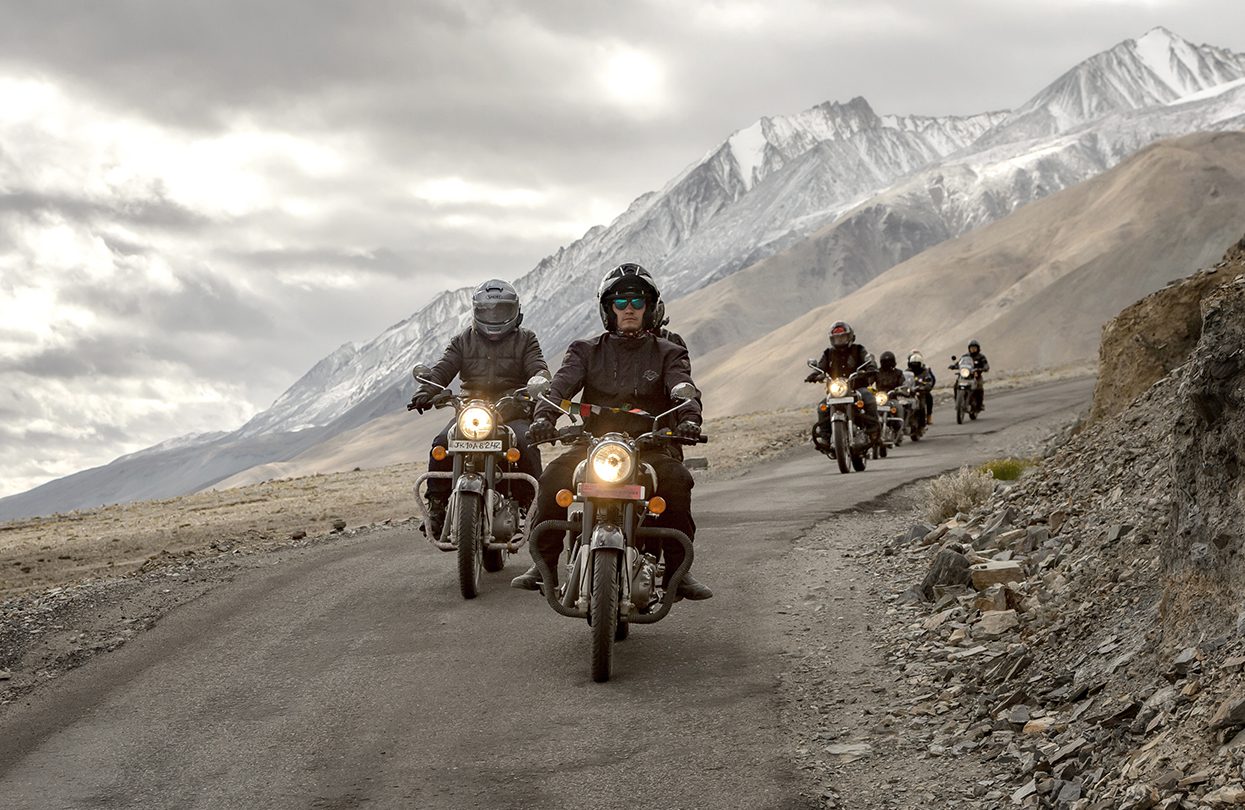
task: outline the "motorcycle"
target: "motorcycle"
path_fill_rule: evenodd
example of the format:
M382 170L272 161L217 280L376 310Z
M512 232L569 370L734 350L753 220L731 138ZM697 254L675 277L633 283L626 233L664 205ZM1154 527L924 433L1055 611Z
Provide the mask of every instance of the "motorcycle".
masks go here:
M560 508L582 507L571 512L567 520L546 520L531 529L530 539L534 544L546 533L561 532L568 561L556 589L542 586L549 606L563 616L586 619L590 628L590 670L593 681L604 682L612 676L614 642L627 639L631 624L652 624L667 616L676 598L677 589L693 560L693 546L686 534L673 529L645 526L645 519L663 514L666 501L655 494L658 482L652 466L639 461L639 452L672 443L693 444L706 442L706 436L688 440L658 426L661 420L684 407L699 394L693 385L683 382L670 391L679 404L653 419L653 430L637 437L612 432L596 438L578 424L562 429L553 441L582 446L587 452L574 473L574 490L560 490L555 499ZM684 548L684 558L664 588L665 563L661 551L664 540L674 540ZM549 381L533 377L528 392L558 407L544 396ZM540 555L532 555L544 583L552 582L551 571Z
M851 469L861 473L866 467L866 456L873 444L867 432L855 423L852 409L863 410L865 402L859 392L859 386L853 384L869 364L862 365L846 379L829 377L817 364L815 360L809 358L808 366L821 373L826 386L826 398L817 406L820 416L830 412L831 432L829 445L824 442L824 435L817 429L824 420L820 417L813 428L814 447L822 453L835 458L840 473L846 474Z
M884 446L898 447L903 443L908 414L913 406L913 400L906 385L887 392L877 392L876 396L879 414L882 424L881 439ZM886 457L884 451L881 456Z
M498 572L504 568L507 555L516 553L528 542L525 529L526 512L501 484L522 479L538 489L536 478L522 472L502 472L502 463L519 461L520 453L513 430L505 424L505 415L516 411L525 412L528 404L525 389L520 389L493 402L479 398L467 399L428 379L431 369L422 364L415 367L413 375L417 381L442 388L432 401L433 408L454 407L457 419L449 432L447 446L435 446L431 452L438 461L453 456L453 468L451 472L429 471L418 477L415 483L416 501L423 515L425 527L431 527L431 519L419 489L431 478L450 478L452 485L441 535L435 538L426 532L429 542L441 551L456 552L460 592L465 599L474 599L480 593L481 571Z
M959 357L953 356L950 368L956 371L955 388L955 403L957 424L962 424L964 416L968 415L971 420L975 420L979 412L977 392L983 389L982 374L977 368L971 356L966 354Z
M910 398L911 405L906 414L905 432L915 442L920 441L927 426L926 394L931 390L929 386L916 379L915 375L910 371L905 371L905 382L904 389L906 397Z

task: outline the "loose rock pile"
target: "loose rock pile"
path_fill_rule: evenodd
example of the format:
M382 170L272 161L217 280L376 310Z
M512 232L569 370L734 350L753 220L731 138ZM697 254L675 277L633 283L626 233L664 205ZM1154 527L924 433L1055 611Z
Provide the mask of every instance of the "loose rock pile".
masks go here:
M1096 421L1051 453L1039 469L1010 486L1000 484L985 506L936 526L918 525L892 543L891 553L930 557L926 580L894 599L896 608L914 613L905 635L895 640L891 661L923 694L907 711L925 719L922 738L931 756L984 758L998 767L999 779L980 782L975 793L988 806L1099 808L1213 808L1245 803L1245 595L1237 584L1242 546L1242 459L1245 439L1245 278L1224 287L1204 302L1205 328L1192 358L1116 417Z

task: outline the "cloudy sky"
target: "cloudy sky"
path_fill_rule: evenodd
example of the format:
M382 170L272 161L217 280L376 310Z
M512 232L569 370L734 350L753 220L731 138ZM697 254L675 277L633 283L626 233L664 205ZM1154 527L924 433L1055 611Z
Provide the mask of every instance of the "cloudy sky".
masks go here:
M1245 51L1245 4L1239 0L841 0L677 0L505 2L232 2L0 0L0 496L12 493L184 433L236 428L341 342L365 341L417 309L439 290L496 276L515 278L592 225L608 221L731 133L759 118L862 95L882 113L965 113L1016 106L1079 60L1161 23L1192 40Z

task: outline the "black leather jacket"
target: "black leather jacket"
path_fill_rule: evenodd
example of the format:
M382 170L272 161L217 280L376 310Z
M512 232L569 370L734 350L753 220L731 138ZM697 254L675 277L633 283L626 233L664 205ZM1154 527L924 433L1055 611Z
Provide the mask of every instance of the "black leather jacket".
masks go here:
M817 363L818 368L827 373L832 377L847 378L868 360L870 356L862 345L854 343L842 348L827 347ZM872 368L861 373L856 379L857 385L863 387L873 384L877 369L874 365Z
M581 401L593 405L627 409L638 408L654 415L668 410L678 402L670 397L670 391L676 385L684 382L693 383L687 350L677 344L648 332L633 338L610 333L605 333L593 339L576 341L569 346L561 366L553 377L548 396L552 401L572 400L582 391ZM588 414L584 419L586 429L595 435L615 430L637 436L652 429L652 420L625 413ZM677 421L702 422L701 407L697 399L676 414ZM535 418L554 422L563 413L544 401L537 404Z
M457 375L461 377L463 390L467 395L493 399L525 385L530 377L540 372L548 372L548 367L535 334L530 330L521 327L498 341L489 340L470 327L452 338L442 357L432 369L428 379L447 387ZM435 393L438 389L425 385L418 390L422 393Z
M883 392L888 392L896 389L902 386L904 382L904 372L897 368L888 370L884 369L878 371L876 375L875 384L876 390Z

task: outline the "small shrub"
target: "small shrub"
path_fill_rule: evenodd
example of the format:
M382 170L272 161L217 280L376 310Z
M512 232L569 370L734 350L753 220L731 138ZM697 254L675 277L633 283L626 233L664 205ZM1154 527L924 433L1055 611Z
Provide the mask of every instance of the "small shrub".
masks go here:
M987 462L978 468L979 472L990 474L995 480L1004 481L1014 481L1019 479L1027 469L1035 465L1034 461L1030 459L1010 458L998 459Z
M988 473L965 466L955 473L949 473L932 480L926 486L927 507L926 516L931 523L940 523L960 512L968 512L984 503L993 491L995 479Z

